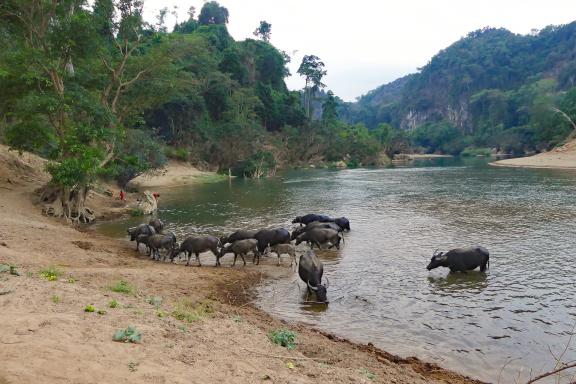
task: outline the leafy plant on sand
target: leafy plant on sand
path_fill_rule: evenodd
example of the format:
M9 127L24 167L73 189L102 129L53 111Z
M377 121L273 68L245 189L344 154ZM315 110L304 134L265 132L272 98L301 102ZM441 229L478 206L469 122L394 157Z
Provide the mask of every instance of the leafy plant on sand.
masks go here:
M214 309L211 301L207 300L202 301L198 303L193 302L189 299L182 299L176 306L172 312L172 316L178 320L183 321L190 323L198 321L205 317L214 312Z
M88 312L91 313L96 311L95 307L92 305L91 304L87 305L84 309L84 312Z
M52 302L56 304L60 303L61 299L58 295L53 295L51 298Z
M135 327L129 326L128 328L124 329L117 330L113 337L113 341L123 342L140 343L142 338L142 334Z
M57 281L60 276L62 275L62 271L57 268L58 267L52 266L50 266L40 271L40 276L44 277L45 278L49 281Z
M360 371L360 373L370 380L373 381L376 379L376 375L372 372L366 368L361 368Z
M114 292L126 294L132 294L134 291L134 287L133 287L127 282L123 280L120 280L110 287L110 289Z
M117 308L119 304L118 303L115 299L114 299L110 301L108 305L110 309L111 308Z
M291 350L296 348L295 342L297 334L292 331L284 329L276 330L269 333L269 338L273 343L281 346Z

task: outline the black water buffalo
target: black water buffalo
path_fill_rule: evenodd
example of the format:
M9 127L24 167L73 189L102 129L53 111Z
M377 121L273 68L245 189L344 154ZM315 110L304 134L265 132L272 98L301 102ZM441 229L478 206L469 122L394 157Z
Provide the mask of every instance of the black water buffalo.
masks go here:
M257 232L258 231L248 230L239 230L227 236L224 236L220 238L222 245L224 245L228 243L232 243L239 240L252 239Z
M277 244L288 243L290 242L290 232L283 228L279 228L277 229L264 229L257 232L254 236L255 239L258 240L258 258L257 265L259 262L259 258L260 254L263 254L268 246L272 246Z
M340 226L333 222L316 222L308 223L308 225L294 229L291 235L291 240L295 240L298 236L315 228L332 229L338 232L343 232L343 230ZM307 241L309 245L311 241Z
M246 262L244 257L247 253L252 251L254 253L254 257L253 262L256 257L257 250L258 240L250 238L247 239L237 240L228 246L226 246L221 249L217 259L217 266L221 265L220 264L219 259L228 253L234 253L234 260L232 266L234 266L236 262L238 254L242 259L245 266Z
M139 245L142 241L138 241L138 237L140 235L146 235L148 236L156 234L155 228L147 224L140 224L139 226L127 229L127 232L130 236L130 241L132 241L137 240L136 242L136 247L137 251L139 249Z
M344 230L350 231L350 223L348 219L344 217L339 217L341 218L335 218L334 221L338 226Z
M164 223L159 219L157 218L149 220L149 225L153 227L154 227L157 233L160 233L164 227Z
M489 264L489 252L486 248L479 246L474 247L453 249L445 253L435 251L430 262L427 267L428 271L441 266L449 268L451 272L457 272L459 271L464 273L469 270L473 270L478 267L480 267L480 271L484 272Z
M301 234L296 238L296 245L298 245L305 240L313 245L317 245L320 250L322 244L330 243L331 244L329 248L336 247L338 250L340 247L340 240L342 239L340 233L332 229L318 228L314 228Z
M206 251L211 251L215 256L217 261L215 266L218 266L218 260L219 254L218 247L220 244L220 240L213 236L206 236L202 237L189 237L184 240L181 245L172 252L171 257L171 261L182 252L185 252L187 259L186 267L187 265L188 267L192 254L195 254L198 265L201 266L201 263L199 258L199 254Z
M323 265L321 261L312 250L308 250L305 254L301 255L298 270L299 276L307 285L308 293L314 292L316 293L317 301L324 303L328 303L327 296L327 291L329 284L328 279L326 285L322 285Z
M306 225L315 221L322 222L332 222L334 221L331 217L323 215L312 214L308 214L303 216L298 216L291 222L294 223L299 223L305 225Z

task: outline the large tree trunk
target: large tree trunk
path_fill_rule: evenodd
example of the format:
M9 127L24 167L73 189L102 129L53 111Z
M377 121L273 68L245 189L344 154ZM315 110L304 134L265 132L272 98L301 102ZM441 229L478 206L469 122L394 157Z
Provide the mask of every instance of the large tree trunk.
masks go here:
M63 218L72 223L80 223L84 224L89 223L95 220L95 216L94 211L84 205L89 190L89 186L84 186L66 187L49 184L40 189L40 200L43 205L42 211L43 215Z

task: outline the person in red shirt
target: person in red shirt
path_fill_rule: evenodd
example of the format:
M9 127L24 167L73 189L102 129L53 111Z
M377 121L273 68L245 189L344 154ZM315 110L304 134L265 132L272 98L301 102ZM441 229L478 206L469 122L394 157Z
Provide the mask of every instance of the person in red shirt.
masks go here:
M120 200L124 202L127 201L125 200L126 196L125 192L122 189L120 192Z

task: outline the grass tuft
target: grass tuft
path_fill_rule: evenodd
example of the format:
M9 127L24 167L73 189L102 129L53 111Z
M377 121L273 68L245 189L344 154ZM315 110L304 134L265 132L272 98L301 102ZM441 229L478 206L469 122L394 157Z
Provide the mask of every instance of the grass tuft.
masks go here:
M50 266L40 271L40 276L44 277L45 278L49 281L57 281L62 274L62 271L57 268L58 267L52 266Z
M91 304L87 305L84 309L84 312L89 312L91 313L96 311L95 307L92 305Z
M113 300L111 300L108 304L109 308L117 308L119 304L118 303L114 298Z
M142 334L135 327L129 326L128 328L124 329L117 330L113 337L113 341L123 342L140 343L142 338Z
M211 302L208 300L203 301L199 303L195 303L188 299L183 299L177 304L175 308L172 312L172 316L178 320L183 321L190 323L198 321L214 312L214 309Z
M134 287L133 287L127 282L123 280L120 280L110 287L110 289L114 292L126 294L130 294L134 293Z
M52 302L56 304L60 303L61 302L61 298L57 295L53 295L51 298Z

